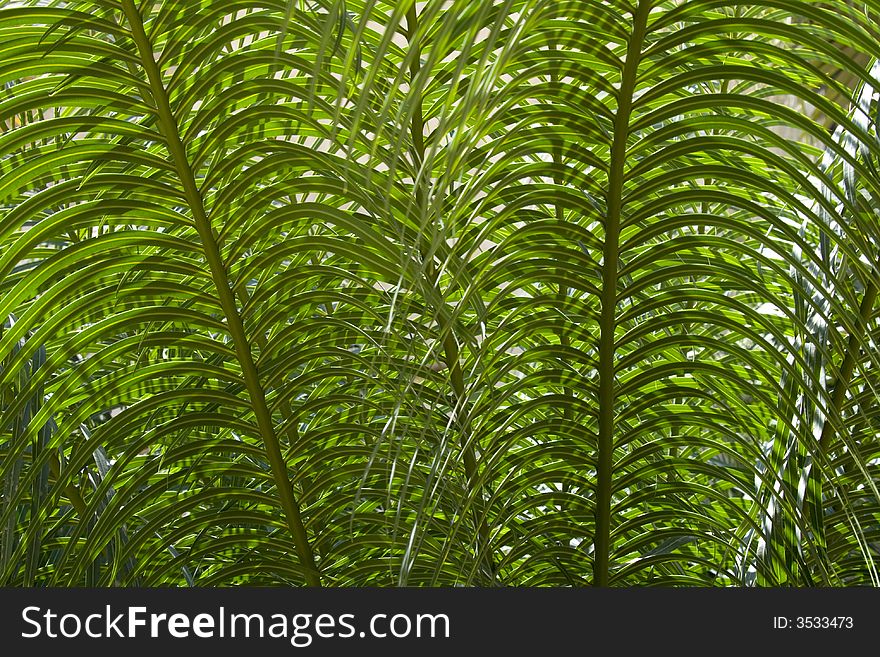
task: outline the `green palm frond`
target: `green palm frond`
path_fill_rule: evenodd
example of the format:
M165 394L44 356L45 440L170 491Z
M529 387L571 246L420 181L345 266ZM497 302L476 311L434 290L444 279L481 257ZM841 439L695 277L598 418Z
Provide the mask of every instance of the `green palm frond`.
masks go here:
M880 540L878 424L878 105L880 4L789 0L733 3L710 0L264 1L136 2L132 0L22 1L0 8L0 431L0 581L6 585L201 586L242 584L559 586L686 585L826 586L880 584L875 562Z

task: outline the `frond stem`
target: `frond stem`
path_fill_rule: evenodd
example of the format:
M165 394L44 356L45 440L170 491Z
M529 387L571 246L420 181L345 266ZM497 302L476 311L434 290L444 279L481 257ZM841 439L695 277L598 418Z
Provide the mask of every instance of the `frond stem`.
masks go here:
M607 210L603 257L599 352L599 420L595 522L593 586L605 587L609 585L610 557L610 529L612 510L612 489L616 394L615 371L615 339L621 218L623 201L624 170L627 156L627 142L629 134L629 123L643 40L647 29L647 21L651 6L650 0L640 0L633 16L633 29L628 45L620 85L608 177Z
M445 319L445 313L439 313L438 322L445 359L450 375L450 383L459 417L464 417L463 401L466 395L466 390L459 349L450 320ZM413 3L407 11L405 19L407 38L413 49L410 64L410 83L413 87L421 69L421 48L417 36L419 24L416 3ZM416 171L423 166L425 155L424 128L425 125L421 97L417 94L410 129L413 144L414 166ZM464 438L462 442L462 456L465 473L469 488L473 491L478 487L479 472L474 445L468 438L470 432L467 421L463 420L460 424ZM477 522L479 543L477 560L484 560L490 575L494 580L496 571L492 554L488 551L489 533L484 514L478 512ZM425 275L437 294L442 299L439 283L439 272L435 266L432 257L422 254L425 265ZM416 202L418 208L425 208L425 196L422 182L416 182Z
M168 149L176 168L202 244L221 307L225 315L237 357L241 365L243 377L289 529L293 538L301 565L305 571L306 583L311 586L321 586L320 576L287 471L255 363L218 243L186 153L161 75L155 60L153 47L146 33L142 16L133 0L122 0L122 8L129 24L147 76L161 127Z

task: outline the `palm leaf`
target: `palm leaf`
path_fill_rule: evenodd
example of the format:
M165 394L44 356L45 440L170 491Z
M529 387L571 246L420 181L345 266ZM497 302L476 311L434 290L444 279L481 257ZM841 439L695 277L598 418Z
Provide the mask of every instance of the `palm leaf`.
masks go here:
M0 318L8 318L0 334L0 580L7 585L791 585L875 585L880 503L877 487L877 152L878 6L845 3L573 0L238 2L170 2L22 0L0 11Z

